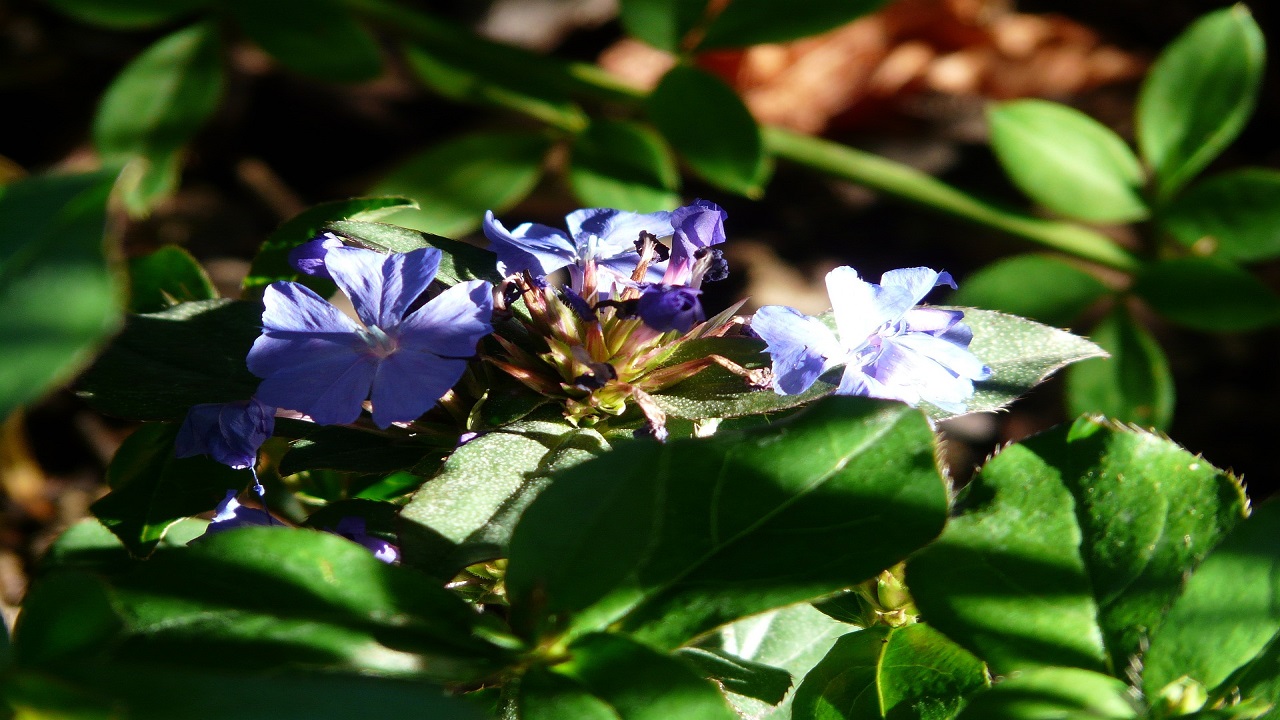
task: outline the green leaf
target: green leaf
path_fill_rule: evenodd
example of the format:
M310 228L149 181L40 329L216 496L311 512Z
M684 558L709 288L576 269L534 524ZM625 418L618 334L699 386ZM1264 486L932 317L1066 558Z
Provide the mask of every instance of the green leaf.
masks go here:
M1253 330L1280 323L1280 298L1252 274L1234 265L1212 259L1191 257L1161 261L1147 265L1137 276L1133 291L1160 313L1175 322L1190 328L1211 332L1235 332Z
M568 661L552 668L553 672L570 679L600 700L621 720L739 720L714 685L700 677L692 668L680 661L621 635L595 633L580 638L568 648L571 656ZM586 717L608 717L594 714Z
M470 232L480 227L487 209L499 213L511 208L531 191L541 175L543 159L551 145L549 138L539 133L516 132L471 134L439 144L413 155L375 185L371 193L403 195L417 200L420 209L398 213L388 218L388 222L440 235L453 236Z
M1169 205L1161 218L1164 227L1180 242L1198 252L1237 262L1253 262L1280 257L1280 172L1262 168L1247 168L1217 175L1195 185Z
M1102 671L1123 669L1179 592L1185 575L1243 515L1244 497L1238 481L1161 437L1084 418L1004 450L981 469L958 503L961 511L937 542L917 555L908 566L907 580L918 607L931 624L988 662L1000 674L1039 666L1058 665Z
M694 376L660 392L653 393L654 400L670 417L696 420L710 418L734 418L789 410L833 393L837 385L820 380L809 390L802 394L789 396L753 388L741 377L713 364ZM768 367L771 360L765 352L765 342L756 339L736 338L703 338L683 343L665 363L672 365L712 354L721 355L748 369Z
M455 52L456 48L438 43L405 44L403 53L409 67L420 81L430 89L452 100L512 109L557 128L572 132L580 131L588 122L586 116L557 79L563 73L541 64L551 59L529 55L526 51L503 45L504 52L492 53L475 52L480 48L470 47L467 52ZM527 54L514 58L510 57L511 52ZM538 59L531 68L530 57ZM458 33L465 42L466 33Z
M885 0L810 0L801 4L788 3L783 0L734 0L710 25L698 49L741 47L766 43L779 43L818 34L832 29L875 11L885 4Z
M155 26L169 22L178 17L208 5L210 0L49 0L49 4L58 10L80 21L117 29L131 29Z
M695 67L679 65L668 72L647 100L647 111L653 122L671 145L699 176L717 187L752 197L759 196L768 174L768 166L758 125L736 93L720 79Z
M540 667L535 667L521 677L518 689L518 716L523 720L564 720L569 717L575 720L619 720L622 716L604 700L595 696L586 688L565 676Z
M1280 715L1280 642L1273 640L1264 652L1258 655L1244 667L1242 672L1237 672L1221 689L1238 689L1240 696L1254 703L1265 703L1269 705L1269 712L1250 715L1241 714L1240 720L1251 720L1256 717L1265 720L1276 720ZM1228 715L1226 720L1238 720Z
M1275 645L1280 635L1280 552L1275 542L1280 533L1280 502L1268 502L1255 509L1251 517L1240 524L1200 565L1186 585L1185 591L1163 617L1163 622L1154 632L1144 662L1143 689L1154 702L1168 685L1186 676L1220 699L1230 694L1233 684L1223 685L1233 673L1245 668L1246 686L1253 687L1276 665L1275 652L1266 652L1269 645ZM1274 674L1266 681L1274 691Z
M466 243L395 225L355 221L337 221L326 224L326 229L372 249L384 252L401 253L432 246L443 253L435 278L448 286L475 279L498 281L495 256L491 252Z
M218 107L225 81L218 30L213 22L203 22L180 30L161 39L136 58L116 77L103 96L94 120L93 135L95 146L108 162L123 162L140 157L144 170L126 173L127 189L136 209L143 210L153 201L175 186L180 163L177 151L191 139Z
M1109 358L1092 359L1069 368L1066 377L1066 398L1070 414L1102 414L1114 420L1166 431L1174 417L1175 385L1165 356L1156 340L1137 322L1123 304L1119 304L1091 333L1092 339L1109 354Z
M1026 254L1002 259L969 276L948 299L954 305L978 307L1024 317L1057 327L1068 327L1085 310L1107 293L1107 288L1093 275L1062 259L1052 255Z
M1136 134L1143 157L1155 174L1160 195L1167 198L1197 174L1237 137L1252 113L1260 87L1265 59L1265 39L1246 7L1238 4L1206 14L1194 23L1161 53L1141 89L1136 110Z
M416 208L416 203L406 198L392 197L370 197L328 202L310 208L284 223L266 240L256 256L242 286L248 297L261 298L261 288L280 280L300 282L324 297L332 296L337 287L330 281L300 274L288 262L288 252L318 236L327 223L340 220L375 221L404 209Z
M21 180L0 188L0 223L16 232L0 249L0 335L3 339L5 360L0 366L0 418L7 417L17 406L38 399L47 389L63 383L83 366L119 325L121 300L104 252L105 203L110 180L104 174L71 176L44 176Z
M799 604L743 619L721 628L716 637L720 648L730 655L786 670L792 678L791 689L780 703L772 704L730 692L727 698L741 716L767 720L791 720L791 705L796 684L826 655L837 639L851 631L850 626L829 617L809 604Z
M177 425L153 424L138 429L120 446L107 470L106 479L111 491L91 506L92 513L121 540L134 556L143 557L149 556L169 527L184 518L213 509L225 496L228 490L243 490L251 478L247 472L234 470L205 456L178 459L174 457L174 444L178 431Z
M130 311L135 312L157 312L187 301L216 299L218 293L208 275L198 262L187 251L176 245L167 245L147 255L130 259L128 263L131 292Z
M965 311L964 323L970 327L974 336L969 349L994 372L991 378L975 385L975 393L965 409L968 413L992 411L1003 408L1047 378L1052 373L1072 363L1103 355L1104 351L1092 342L1068 332L1036 323L1022 318L991 311L971 308L956 308ZM931 413L936 419L947 416L935 409Z
M63 573L43 580L35 584L25 598L14 635L14 659L18 665L33 668L56 668L63 663L81 661L100 653L119 633L124 625L101 581L87 573ZM66 601L62 598L74 598L75 612L67 613Z
M280 460L279 471L282 476L315 469L326 469L347 472L370 473L386 473L412 467L423 460L424 456L445 453L451 448L425 442L412 434L397 435L354 428L336 426L319 428L305 437L294 441L289 450Z
M683 38L704 16L708 4L707 0L622 0L620 7L620 19L624 29L628 34L662 50L673 53L681 51Z
M575 196L586 207L611 207L644 213L673 208L680 204L678 170L662 138L646 126L631 122L597 119L582 133L575 137L568 177Z
M524 514L512 537L507 582L514 626L531 637L548 631L545 618L561 617L569 637L609 626L658 647L675 647L707 631L746 616L823 595L858 582L887 567L934 536L942 524L947 498L933 458L933 435L923 415L900 404L842 397L823 400L785 424L739 433L722 433L704 440L674 440L666 444L635 442L558 474Z
M245 357L260 332L262 307L259 303L225 300L188 302L163 312L129 316L124 329L76 384L78 390L91 406L108 415L137 420L180 420L194 404L245 400L253 395L260 381L245 367Z
M291 69L321 80L341 82L357 82L370 80L381 74L383 63L378 43L340 0L275 0L265 3L254 0L228 0L226 5L248 36L270 54Z
M992 147L1005 171L1019 188L1038 203L1066 217L1093 222L1119 223L1141 220L1149 214L1141 194L1145 179L1141 165L1125 142L1108 128L1084 114L1067 106L1042 100L1019 100L994 106L988 113Z
M699 668L706 678L713 680L727 692L761 701L771 705L779 704L791 689L792 677L786 670L743 659L721 650L694 647L678 649L676 656Z
M799 720L880 720L884 718L917 718L921 720L947 720L956 716L969 695L987 686L986 670L982 662L925 623L896 628L878 626L850 633L839 639L829 653L806 676L797 691L792 706L792 719Z
M402 512L402 548L405 563L430 570L449 579L465 566L506 555L512 531L524 510L549 483L551 472L569 467L609 450L609 445L595 430L574 428L561 421L529 420L483 434L457 449L445 463L440 473L422 486Z
M483 716L462 699L447 696L440 687L416 680L330 672L321 673L292 669L265 675L245 672L230 666L216 671L181 669L154 659L146 663L107 663L78 674L82 685L96 696L114 698L112 718L119 718L122 706L131 720L170 720L178 716L186 720L308 720L325 717L340 717L346 720L382 720L411 717L446 718L450 720L480 720Z
M62 571L82 571L105 577L127 572L138 564L118 538L104 525L95 518L89 517L73 525L58 536L40 559L37 569L39 577ZM188 542L203 534L209 523L200 519L188 518L171 525L152 554L184 549Z
M1130 700L1126 684L1114 678L1085 670L1070 668L1044 668L1026 671L997 684L989 691L975 695L960 716L960 720L1122 720L1128 720L1140 716Z
M505 652L478 636L484 619L467 604L422 574L382 562L360 545L327 533L283 527L252 527L226 531L200 539L183 552L158 554L136 571L113 580L112 593L127 623L126 636L112 648L112 657L120 661L154 662L156 657L172 657L176 664L216 669L277 670L304 663L314 668L412 676L467 682L499 669L509 659Z

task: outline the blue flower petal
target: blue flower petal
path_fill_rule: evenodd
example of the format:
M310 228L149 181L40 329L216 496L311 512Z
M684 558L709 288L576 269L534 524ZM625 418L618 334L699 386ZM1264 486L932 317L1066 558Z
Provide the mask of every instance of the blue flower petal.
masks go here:
M808 389L826 369L842 362L844 353L832 332L816 318L805 316L792 308L783 306L766 306L757 311L753 317L750 328L767 343L766 351L772 356L775 392L784 395L799 394Z
M652 285L645 288L637 302L636 312L646 325L661 332L673 330L686 333L696 324L706 320L700 299L701 291L693 288L681 286Z
M492 332L491 322L493 310L492 286L484 281L474 280L450 287L407 317L398 329L399 347L403 350L424 351L445 357L466 358L475 355L477 343Z
M372 381L372 412L374 423L383 429L395 422L411 422L433 407L442 396L457 383L466 369L466 360L442 358L429 352L402 349L382 360Z
M217 507L214 518L206 529L202 537L242 527L271 526L279 524L266 511L242 506L236 499L237 491L229 490L224 498Z
M186 416L176 438L174 456L180 458L206 453L216 461L235 469L251 467L256 464L258 449L273 433L275 408L266 405L255 399L237 402L200 404L192 407Z
M945 284L955 288L955 283L949 273L940 273L924 266L894 270L884 273L881 278L881 286L885 288L901 288L910 296L910 306L918 303L935 287Z
M427 288L436 274L442 255L440 250L433 248L421 248L405 253L393 253L385 255L367 249L342 247L333 249L326 255L325 264L334 280L350 299L360 319L368 326L374 326L387 330L399 323L410 306Z
M608 208L590 208L576 211L565 217L567 226L578 250L578 257L585 260L589 257L599 260L611 258L629 252L635 253L635 244L643 231L660 238L672 235L671 212L665 211L643 214Z
M509 231L496 219L491 211L486 211L483 226L484 235L492 242L490 249L497 255L499 272L504 276L527 271L536 276L545 276L577 261L577 249L570 237L560 230L542 224L526 223L516 227L514 231Z
M288 263L302 274L328 279L332 279L330 274L325 264L325 258L330 250L344 246L339 238L330 233L324 233L303 244L296 247L288 253Z

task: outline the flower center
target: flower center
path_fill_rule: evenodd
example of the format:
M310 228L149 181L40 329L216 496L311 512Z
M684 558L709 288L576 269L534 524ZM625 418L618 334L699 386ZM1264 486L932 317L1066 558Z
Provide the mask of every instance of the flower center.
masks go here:
M398 349L398 342L396 338L380 328L375 326L368 326L359 331L360 337L368 346L370 354L380 359L390 356Z

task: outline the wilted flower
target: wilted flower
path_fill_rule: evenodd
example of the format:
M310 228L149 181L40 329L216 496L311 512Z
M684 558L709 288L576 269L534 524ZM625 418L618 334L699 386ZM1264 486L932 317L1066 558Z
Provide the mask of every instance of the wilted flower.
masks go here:
M963 312L914 306L934 287L945 284L956 287L950 275L921 267L885 272L879 285L864 282L850 266L836 268L826 276L838 336L819 320L782 306L762 307L752 319L752 329L766 341L773 363L775 390L782 395L804 393L826 370L845 366L837 393L900 400L914 405L924 401L949 412L961 412L974 391L973 382L988 379L992 371L967 349L973 334L962 322Z
M193 406L188 412L179 430L175 444L175 457L183 458L206 453L216 461L236 469L250 468L255 465L259 448L271 435L274 429L275 409L254 398L246 401L200 404Z
M263 331L246 358L250 371L264 379L256 394L263 402L304 413L320 424L346 424L358 419L365 399L372 399L373 422L384 429L394 422L410 422L431 408L460 378L480 339L491 332L492 292L489 282L472 281L455 285L410 313L410 309L431 283L441 259L441 251L431 248L387 255L364 249L340 247L327 250L323 265L351 300L363 327L303 285L287 282L274 282L264 293Z
M524 223L509 231L496 219L491 211L486 212L483 229L498 259L497 269L505 276L526 272L535 277L544 277L560 269L567 269L571 277L573 290L585 296L599 290L602 298L613 297L629 282L640 258L636 245L643 232L658 238L672 235L671 212L642 214L607 208L579 209L565 217L569 234L558 229L535 223ZM640 279L656 282L661 278L666 266L664 261L649 264L646 276Z

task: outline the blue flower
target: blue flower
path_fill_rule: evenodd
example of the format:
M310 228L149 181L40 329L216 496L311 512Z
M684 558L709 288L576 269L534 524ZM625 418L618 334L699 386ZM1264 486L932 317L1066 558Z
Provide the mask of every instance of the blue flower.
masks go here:
M218 505L215 511L215 515L206 529L202 537L237 528L244 527L281 525L264 510L244 507L236 500L237 490L228 490L225 497Z
M628 283L640 259L636 245L643 231L659 238L672 235L671 212L664 211L642 214L606 208L580 209L565 217L569 233L537 223L524 223L509 231L496 219L491 211L486 212L483 229L498 259L497 268L503 276L526 271L535 276L546 276L560 269L568 269L575 290L582 293L587 272L597 273L595 286L603 296L613 296ZM646 279L653 282L660 280L665 269L665 263L657 262L650 265Z
M962 412L974 391L973 382L988 379L992 371L967 349L973 337L960 311L915 307L932 288L944 284L956 287L950 275L920 267L885 272L879 285L863 281L851 267L839 267L826 276L837 332L833 333L819 320L782 306L763 307L753 316L752 329L766 342L773 361L775 390L780 394L804 393L827 369L845 366L837 393L900 400L913 405L926 402L949 412Z
M384 428L395 422L410 422L431 408L460 378L480 339L491 333L492 289L489 283L477 280L455 285L420 307L409 311L434 278L442 254L431 247L387 255L364 249L341 247L328 250L323 261L334 280L351 300L363 327L300 283L274 282L264 293L263 331L246 358L250 371L264 379L255 396L267 404L302 412L321 424L346 424L358 419L365 399L371 399L374 424Z
M236 469L250 468L255 465L259 448L272 434L274 429L275 409L254 398L246 401L202 404L191 407L179 430L175 443L175 457L183 458L206 453L216 461Z
M672 213L671 220L674 231L671 247L671 257L662 282L669 285L690 285L698 287L703 279L714 281L725 279L728 273L721 252L711 246L726 242L724 223L728 214L715 203L697 198L693 204L679 208ZM695 266L704 256L708 257L705 267L695 273Z
M650 327L661 332L675 330L685 334L696 324L706 319L699 297L701 290L682 286L671 286L658 284L645 286L641 295L636 302L635 313Z
M324 233L292 249L287 256L289 264L303 274L329 279L333 279L325 266L325 258L330 250L344 246L341 240L336 236L330 233Z

